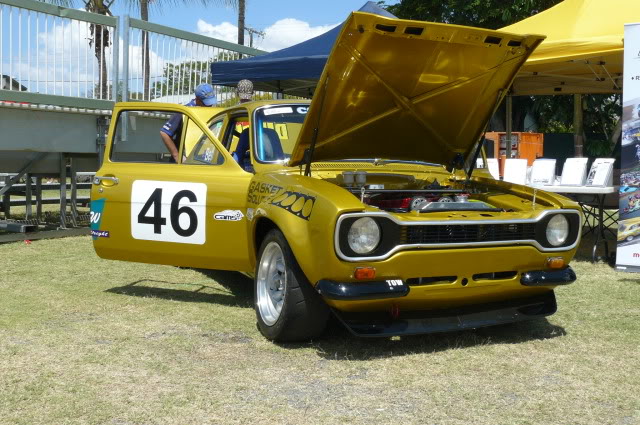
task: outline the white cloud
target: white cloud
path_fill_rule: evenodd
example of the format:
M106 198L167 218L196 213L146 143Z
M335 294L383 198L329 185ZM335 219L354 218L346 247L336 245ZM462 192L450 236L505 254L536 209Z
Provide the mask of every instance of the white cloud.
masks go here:
M309 23L292 18L285 18L278 21L265 29L265 38L258 43L256 47L269 51L279 50L299 43L322 34L335 27L338 24L317 26L313 27L309 25Z
M237 42L238 27L228 22L224 22L218 25L213 25L206 22L201 19L199 19L197 23L197 32L204 35L214 38L226 41L233 42Z
M292 18L287 18L276 21L273 25L267 27L264 31L265 35L264 39L259 37L254 38L254 47L268 51L274 51L294 45L324 33L335 27L338 24L328 25L322 25L313 27L307 22ZM218 25L213 25L200 19L197 24L197 31L201 34L226 41L237 42L237 26L228 22L224 22ZM245 34L245 44L249 44L249 37Z

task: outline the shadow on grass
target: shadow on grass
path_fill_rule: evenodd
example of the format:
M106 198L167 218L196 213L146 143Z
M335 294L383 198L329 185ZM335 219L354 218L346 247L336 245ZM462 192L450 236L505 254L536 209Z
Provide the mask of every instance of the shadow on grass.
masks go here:
M422 353L432 353L455 349L461 349L484 345L501 344L517 344L530 341L550 339L566 335L566 330L562 327L551 324L544 318L522 322L512 323L465 331L386 338L365 338L355 337L335 319L331 321L323 339L311 343L320 357L329 360L347 360L354 361L393 357ZM308 348L309 344L289 344L281 344L281 347L289 349Z
M545 319L534 319L529 321L465 331L389 338L363 338L354 336L336 319L332 317L323 338L310 343L293 343L279 344L282 348L295 350L302 348L307 349L311 343L321 358L332 360L365 360L467 348L478 346L496 344L516 344L534 340L543 340L566 335L564 328L551 324ZM231 293L221 293L219 289L210 285L177 283L173 282L146 279L110 289L105 292L131 296L150 297L188 302L202 302L249 308L253 308L253 284L251 279L240 273L226 271L193 269L215 281ZM193 286L194 290L170 288L174 285L182 287Z
M622 278L618 280L622 283L625 283L640 284L640 277L638 278Z
M252 281L248 277L236 272L194 269L196 271L215 281L231 293L222 292L217 288L211 285L180 283L149 279L142 279L123 286L111 288L105 291L111 293L122 295L151 298L155 298L186 302L214 303L228 306L253 307L252 296ZM193 290L162 287L160 286L173 286L179 287L192 286Z

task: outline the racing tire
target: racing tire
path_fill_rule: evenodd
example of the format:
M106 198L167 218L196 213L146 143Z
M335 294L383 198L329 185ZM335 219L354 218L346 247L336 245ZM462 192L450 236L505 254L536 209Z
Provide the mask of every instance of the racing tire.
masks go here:
M256 313L258 329L267 339L278 342L306 341L319 337L325 330L330 313L329 309L320 296L313 288L299 266L290 247L281 231L274 229L267 233L262 243L259 251L254 280L254 305Z

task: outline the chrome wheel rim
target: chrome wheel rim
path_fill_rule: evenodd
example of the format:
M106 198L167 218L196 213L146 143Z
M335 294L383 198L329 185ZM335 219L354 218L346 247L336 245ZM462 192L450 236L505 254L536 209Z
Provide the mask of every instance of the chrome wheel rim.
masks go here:
M271 326L276 323L281 313L285 297L286 279L286 270L284 257L281 247L275 242L270 242L265 248L260 259L257 275L257 304L260 316L266 325Z

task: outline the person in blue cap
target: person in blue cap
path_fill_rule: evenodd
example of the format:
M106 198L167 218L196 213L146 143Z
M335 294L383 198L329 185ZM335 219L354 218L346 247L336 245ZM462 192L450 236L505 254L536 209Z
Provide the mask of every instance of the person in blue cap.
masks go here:
M183 117L181 113L176 113L164 124L160 132L161 139L172 156L172 162L178 162L179 147L183 125ZM216 104L216 98L213 86L205 83L197 86L194 93L196 97L184 106L205 106L209 107Z

